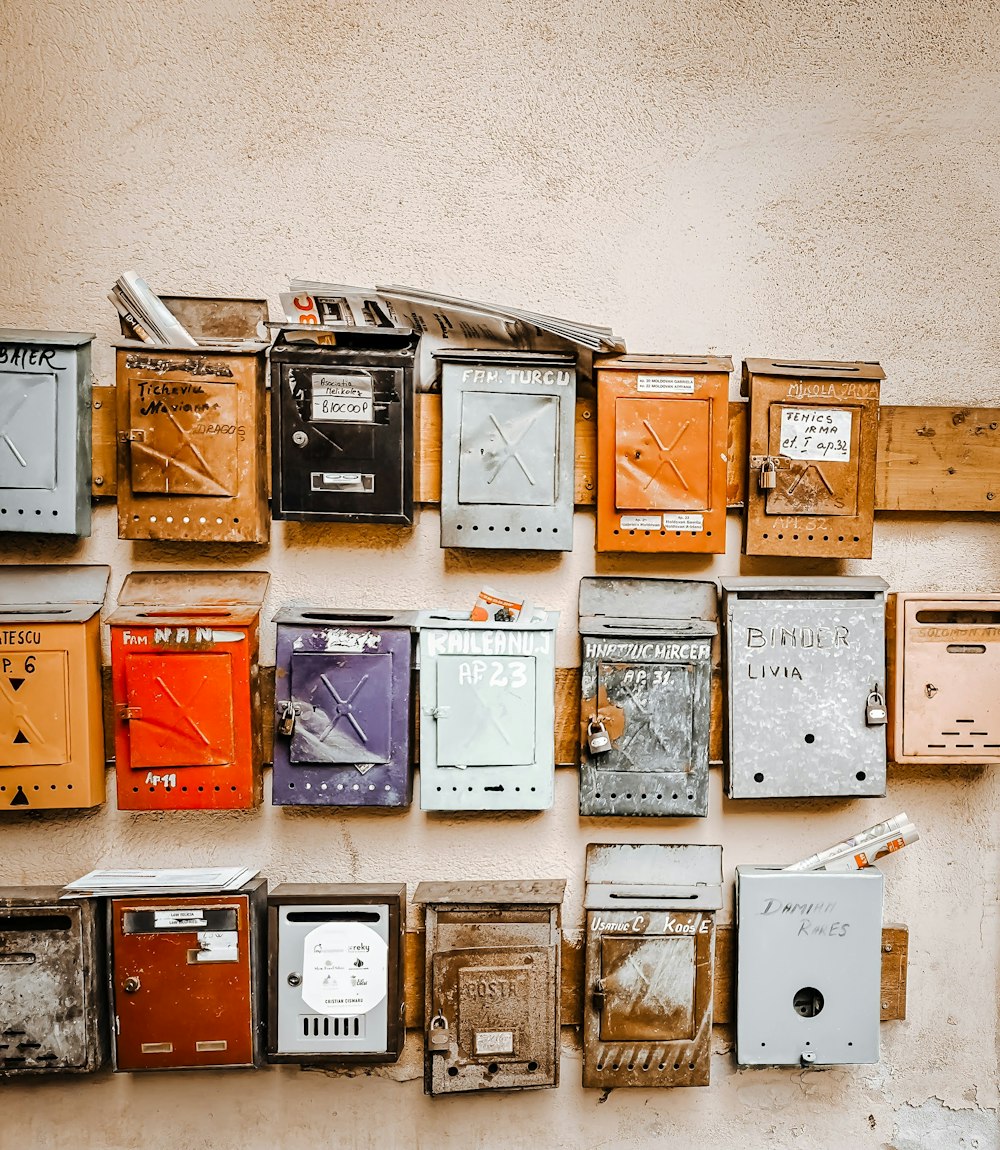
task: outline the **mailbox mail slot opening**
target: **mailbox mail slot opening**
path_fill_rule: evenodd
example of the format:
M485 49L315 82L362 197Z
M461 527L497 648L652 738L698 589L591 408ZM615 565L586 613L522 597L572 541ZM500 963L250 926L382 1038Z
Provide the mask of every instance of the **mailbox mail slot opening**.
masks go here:
M987 610L936 610L920 609L915 614L915 618L918 623L931 624L989 626L1000 625L1000 612Z
M438 926L452 924L462 926L469 923L473 924L496 925L502 930L513 924L538 924L550 929L551 915L547 910L538 910L527 907L510 906L504 908L502 919L498 924L497 912L493 910L467 909L453 910L442 907L435 912Z
M710 509L711 401L643 398L617 398L615 406L615 505L620 510L641 510L645 509L697 511Z
M469 391L462 394L458 491L458 501L465 504L549 506L557 499L557 467L559 444L559 397L499 392Z
M601 935L601 975L606 1004L600 1014L600 1040L616 1042L655 1042L690 1041L696 1037L696 939L684 936L648 935L627 937Z
M54 931L69 931L73 925L73 919L69 916L44 912L33 913L29 909L16 915L0 916L0 934L11 932L19 932L46 933ZM10 955L0 954L0 963L10 960Z
M364 923L376 923L384 921L384 915L377 912L359 911L290 911L285 914L285 921L295 923L353 922Z
M230 611L205 608L190 608L176 611L165 610L137 612L137 617L144 618L178 618L183 619L190 618L229 618L233 615Z
M696 667L692 664L609 663L598 659L598 699L608 701L599 708L600 717L610 721L609 732L621 727L623 733L615 741L616 756L605 755L595 756L595 765L598 770L663 773L671 771L691 772L694 766L695 718L694 708Z
M437 659L437 762L439 766L515 766L532 764L535 760L535 658L502 656L475 658L457 655L439 655Z
M238 907L188 907L182 908L168 907L159 909L125 910L122 917L122 935L136 935L182 933L188 934L207 931L234 932L238 930Z
M391 722L393 662L392 652L357 654L350 653L296 652L291 655L290 691L298 712L290 748L290 760L294 763L352 763L385 764L391 759Z
M332 612L302 612L302 618L322 622L344 622L356 625L361 624L386 623L393 621L394 617L390 615L365 615L361 618L356 614L348 614Z

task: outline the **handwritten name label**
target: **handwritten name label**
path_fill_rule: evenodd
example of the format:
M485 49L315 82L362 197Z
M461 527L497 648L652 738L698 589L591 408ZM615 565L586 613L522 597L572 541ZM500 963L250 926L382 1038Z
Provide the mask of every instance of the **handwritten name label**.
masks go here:
M792 903L774 898L766 898L759 913L763 917L776 917L783 920L796 918L796 937L846 937L851 924L834 917L837 909L837 901Z
M538 386L568 386L572 379L571 371L565 369L476 368L463 370L462 384L509 386L533 385Z
M451 630L426 630L429 653L433 656L449 654L501 655L547 655L551 652L552 634L547 631L524 631L488 630L476 632L455 629Z
M22 630L0 630L0 644L11 645L40 645L42 633L36 630Z
M789 383L786 394L787 398L800 400L809 399L879 399L879 383L837 381L824 382L796 381Z
M746 648L751 649L770 648L826 649L850 646L848 626L840 625L829 627L820 625L815 627L803 626L779 626L766 629L747 625Z
M619 642L597 641L587 639L585 643L585 657L590 659L659 662L695 659L704 660L710 658L711 648L709 641L681 642L637 642L623 641Z
M710 920L700 915L691 920L679 919L668 913L664 914L662 921L658 921L656 916L639 913L625 919L606 919L595 913L590 922L590 928L594 933L611 934L666 934L691 936L708 933L710 926Z
M126 368L144 370L159 374L167 372L183 372L196 376L213 376L221 378L232 378L233 372L227 365L205 359L191 357L171 359L129 353L126 357Z
M527 666L525 662L513 659L503 660L494 660L488 663L484 660L464 661L458 665L458 683L466 685L477 685L482 684L492 688L509 688L515 690L525 687L528 683Z
M332 628L318 634L323 645L323 649L328 652L362 652L370 650L377 650L380 646L382 637L378 632L372 631L356 632L338 628ZM315 636L311 637L311 641L299 635L293 641L293 650L314 650Z
M0 365L21 368L30 366L35 367L47 367L54 370L56 365L52 361L58 349L16 344L0 344Z
M849 410L830 408L800 408L784 407L781 412L780 439L780 455L793 459L838 462L849 462L853 413Z

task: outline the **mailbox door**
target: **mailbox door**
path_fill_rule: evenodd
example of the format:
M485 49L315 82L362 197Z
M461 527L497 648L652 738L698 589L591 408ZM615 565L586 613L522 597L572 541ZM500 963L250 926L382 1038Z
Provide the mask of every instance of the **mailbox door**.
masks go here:
M775 487L765 493L765 513L769 516L856 516L858 512L859 450L861 419L861 405L844 405L834 409L803 404L773 403L769 407L768 454L780 460L775 475Z
M0 909L0 1028L0 1076L21 1072L52 1072L87 1069L92 1056L88 1048L88 1011L97 1010L88 993L81 907L63 902L55 906Z
M886 727L866 725L866 707L869 691L885 689L884 612L881 602L825 599L810 601L779 597L730 602L729 668L730 798L883 795L885 790Z
M242 896L230 899L197 897L156 901L112 900L113 995L115 1015L116 1069L121 1070L166 1069L218 1066L252 1066L254 1062L254 1021L251 992L251 968L247 898Z
M54 491L57 479L56 461L57 447L57 377L51 372L17 372L0 370L0 489ZM35 525L18 525L25 530L35 530Z
M452 1044L446 1052L432 1055L431 1094L439 1094L483 1089L526 1088L556 1085L557 1077L553 1054L553 1034L557 1025L553 957L550 948L487 946L434 954L432 987L433 1015L441 1014L449 1023Z
M535 658L500 656L477 658L455 655L442 655L437 658L437 766L483 767L532 764L535 760Z
M617 398L615 409L615 505L621 512L655 510L702 511L710 507L711 403L708 399Z
M69 656L67 650L44 650L32 648L29 655L22 650L0 652L0 761L4 767L60 766L69 762L70 754L69 724ZM0 780L4 773L0 767Z
M458 496L461 504L499 504L546 507L554 502L557 492L557 463L559 456L559 398L555 396L478 391L469 391L462 394Z
M391 717L393 674L392 652L365 654L326 654L310 652L291 654L291 694L296 703L304 704L302 713L297 715L290 747L290 758L292 763L385 764L391 755Z

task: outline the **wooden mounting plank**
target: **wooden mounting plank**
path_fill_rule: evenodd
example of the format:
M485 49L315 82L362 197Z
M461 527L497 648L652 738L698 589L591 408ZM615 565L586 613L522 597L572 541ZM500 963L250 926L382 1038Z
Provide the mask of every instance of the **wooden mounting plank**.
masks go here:
M905 1019L907 1002L907 978L909 935L907 926L900 924L891 924L884 927L882 933L881 1006L881 1021Z
M113 498L117 493L117 425L115 392L115 386L94 386L92 396L92 497Z

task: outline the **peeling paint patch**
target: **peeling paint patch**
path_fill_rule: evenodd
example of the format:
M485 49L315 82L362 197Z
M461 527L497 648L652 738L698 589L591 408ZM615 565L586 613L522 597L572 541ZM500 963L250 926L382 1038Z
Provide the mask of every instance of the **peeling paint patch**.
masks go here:
M892 1140L885 1150L935 1150L946 1147L950 1150L1000 1150L1000 1117L995 1109L974 1108L959 1110L948 1109L939 1098L930 1098L918 1106L908 1103L896 1110Z

